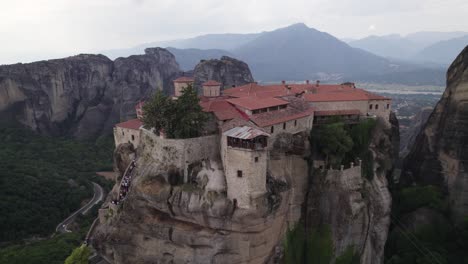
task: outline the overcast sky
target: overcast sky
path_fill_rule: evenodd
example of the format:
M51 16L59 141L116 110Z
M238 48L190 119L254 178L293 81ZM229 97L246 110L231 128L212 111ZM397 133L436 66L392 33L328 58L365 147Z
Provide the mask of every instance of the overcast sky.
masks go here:
M418 31L468 31L468 0L231 0L227 1L219 0L16 0L12 1L0 0L0 64L40 59L119 48L128 48L142 43L189 37L209 33L244 33L266 31L298 22L302 22L321 31L325 31L339 38L358 38L373 34L382 35L393 33L405 34Z

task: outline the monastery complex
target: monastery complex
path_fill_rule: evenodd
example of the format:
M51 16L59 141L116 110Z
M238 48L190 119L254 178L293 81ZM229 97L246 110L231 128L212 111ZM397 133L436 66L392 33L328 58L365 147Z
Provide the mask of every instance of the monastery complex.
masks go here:
M322 84L318 81L312 83L308 81L301 84L296 84L283 82L279 84L263 85L256 83L251 83L241 86L223 89L221 83L211 80L202 84L200 99L200 104L204 111L211 115L211 122L203 135L211 140L219 140L218 145L225 177L228 197L239 208L249 209L252 205L252 201L266 193L266 181L270 156L274 140L282 133L296 134L301 133L310 133L314 126L325 124L338 117L344 122L350 124L359 122L362 118L380 118L388 122L391 109L391 99L383 96L377 95L356 87L354 83L334 84ZM137 149L142 133L146 133L141 120L143 102L136 105L137 118L116 125L114 129L115 144L130 143ZM183 89L194 82L193 78L187 77L180 77L174 81L174 99L181 95ZM212 137L213 133L219 136Z

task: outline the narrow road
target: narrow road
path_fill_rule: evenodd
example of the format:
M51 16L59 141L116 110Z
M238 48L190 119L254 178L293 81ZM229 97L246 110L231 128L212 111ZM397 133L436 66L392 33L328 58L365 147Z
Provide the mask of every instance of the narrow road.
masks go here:
M102 200L104 196L104 192L101 186L96 183L92 182L94 189L94 194L92 199L84 206L79 209L73 213L63 221L57 225L56 230L56 232L63 233L68 232L72 232L67 229L67 227L71 222L73 222L77 215L81 213L84 214L88 212L91 208Z

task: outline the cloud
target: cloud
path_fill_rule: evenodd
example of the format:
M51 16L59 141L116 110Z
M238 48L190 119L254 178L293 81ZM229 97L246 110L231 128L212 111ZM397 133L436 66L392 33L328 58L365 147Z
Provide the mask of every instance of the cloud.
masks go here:
M466 30L468 26L465 13L468 8L468 1L462 0L326 0L244 0L230 1L208 0L31 0L16 0L3 2L0 11L0 39L2 46L0 53L0 63L10 63L12 58L27 57L31 54L43 55L48 54L72 54L117 48L127 48L143 43L195 36L210 33L244 33L271 30L294 23L303 22L310 26L330 33L338 37L363 37L371 30L373 34L406 33L423 30ZM368 25L379 25L372 28Z

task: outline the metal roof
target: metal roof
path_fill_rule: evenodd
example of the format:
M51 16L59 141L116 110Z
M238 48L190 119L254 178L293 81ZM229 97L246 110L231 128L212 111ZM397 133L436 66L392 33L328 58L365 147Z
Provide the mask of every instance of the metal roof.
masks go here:
M240 127L236 127L224 132L224 135L231 137L242 139L251 139L255 138L259 136L270 136L269 134L262 131L258 129L247 126L244 126Z

